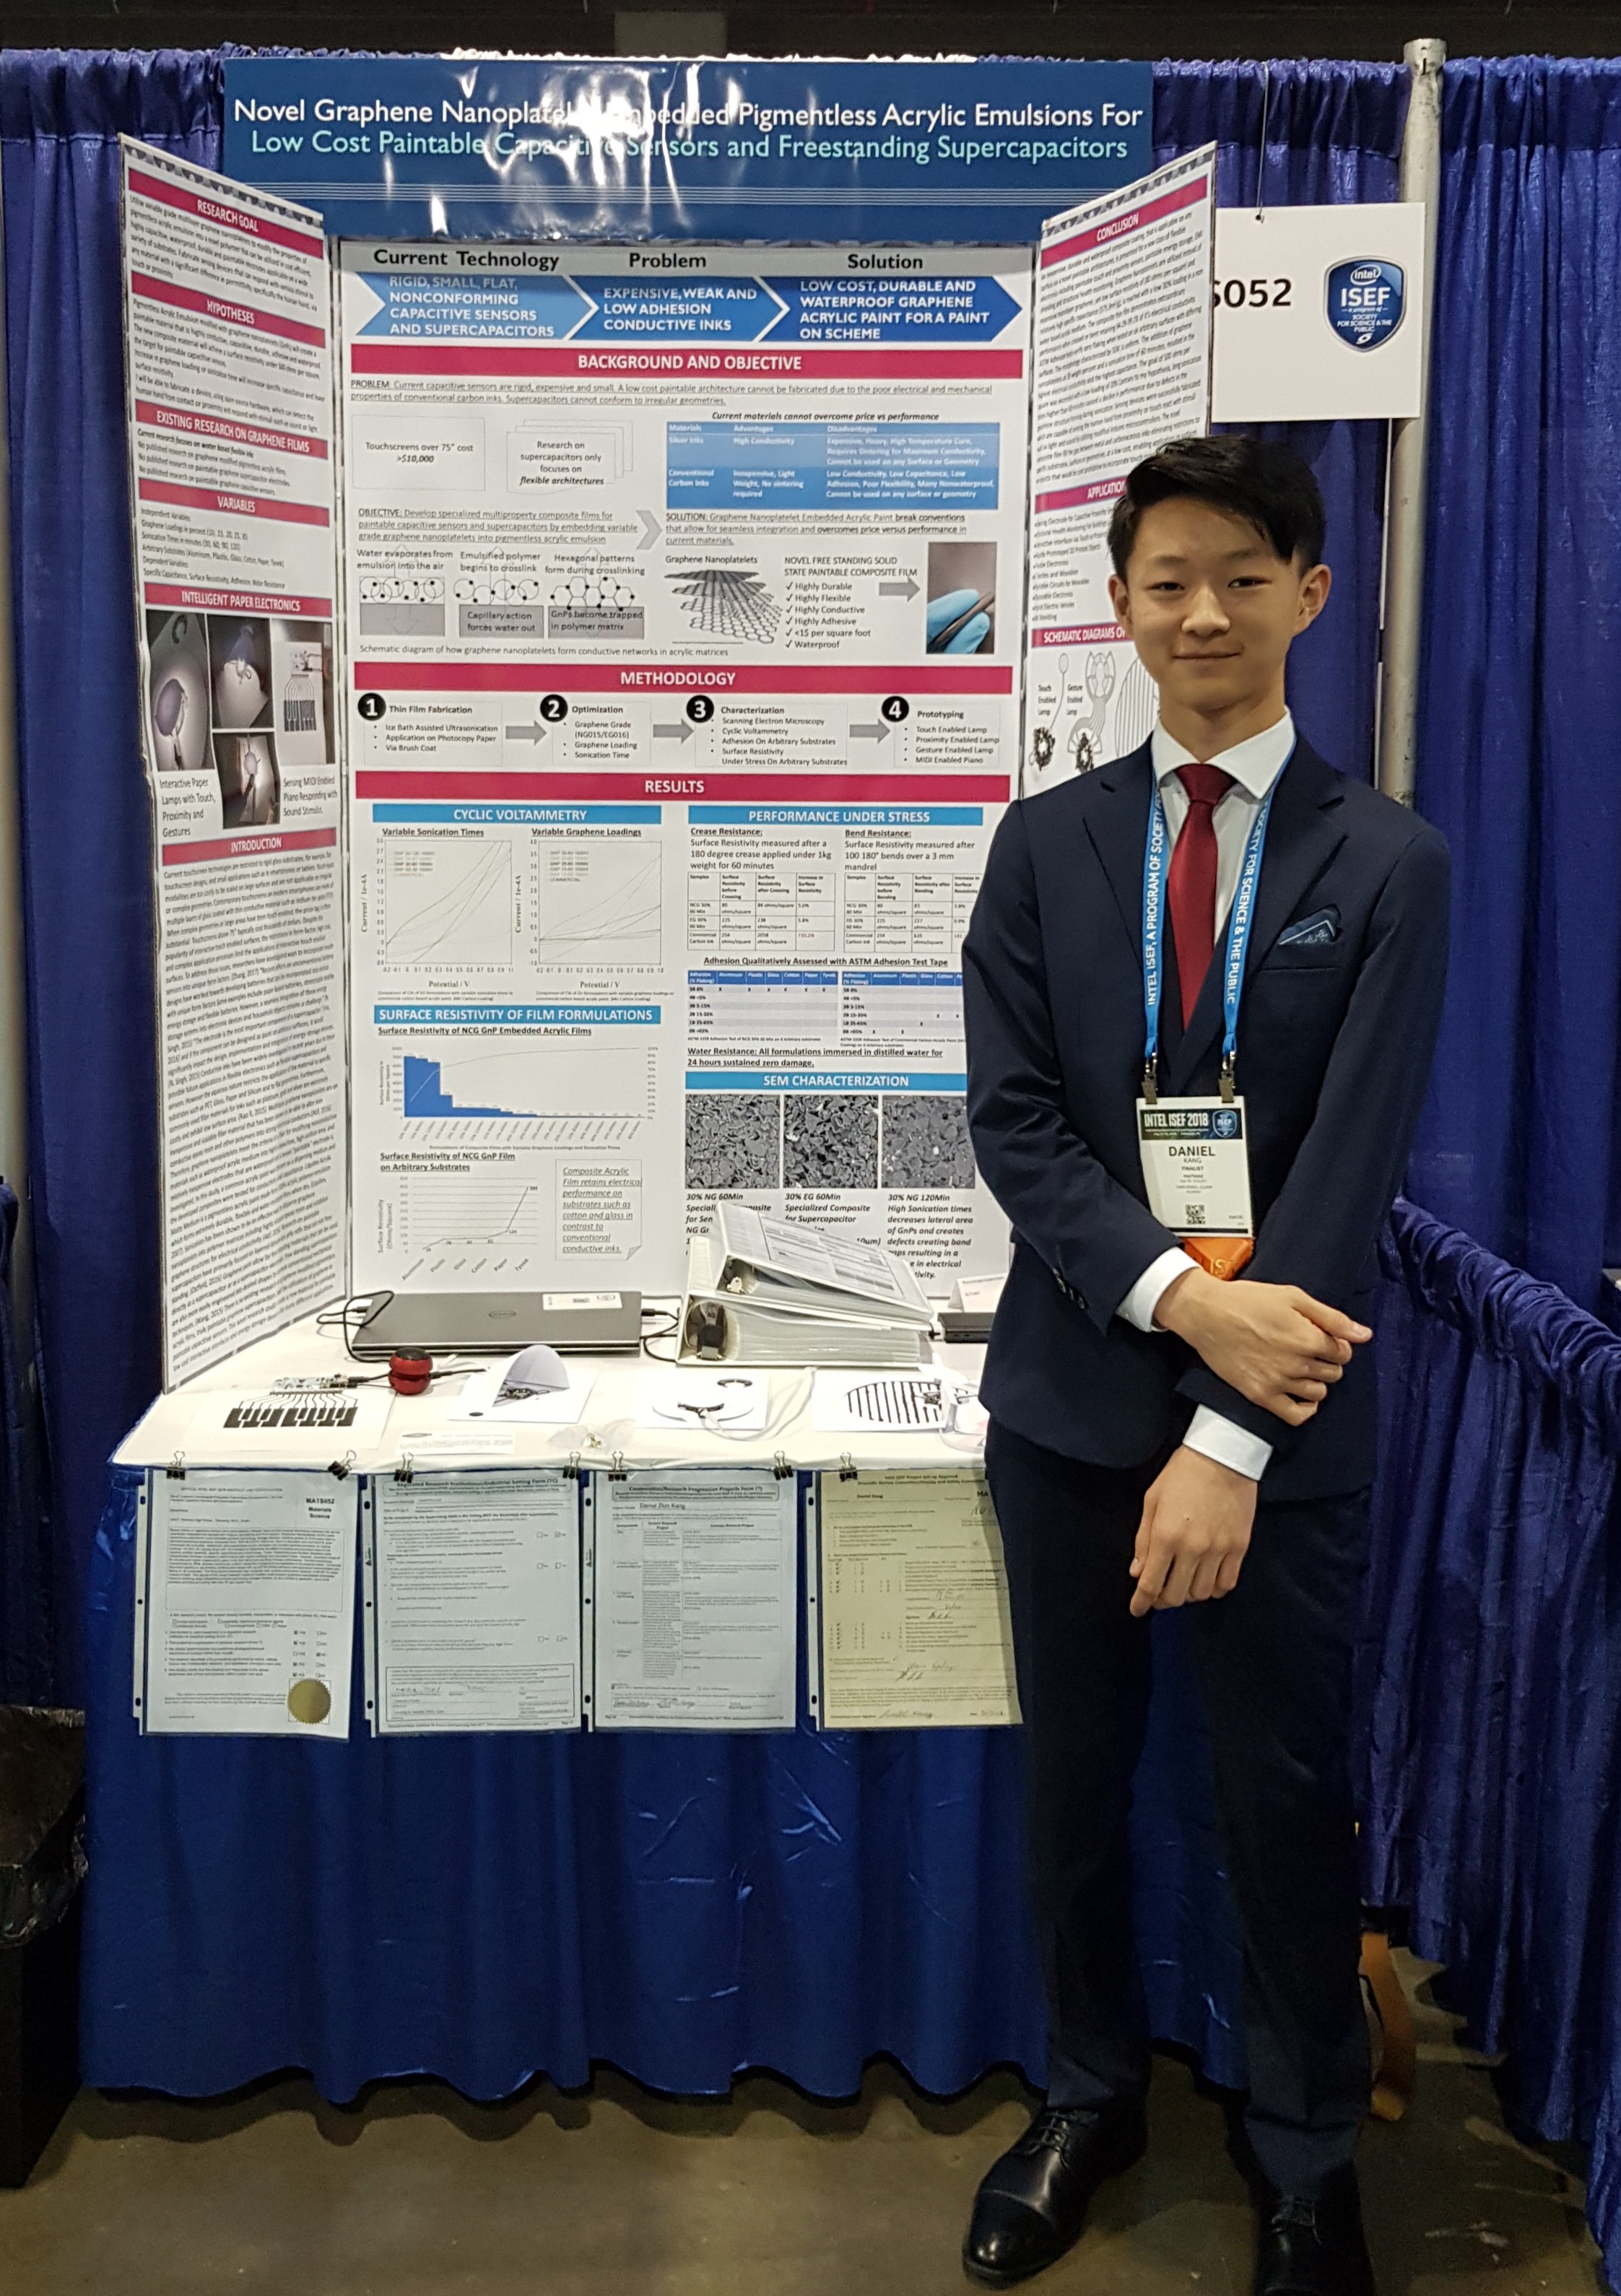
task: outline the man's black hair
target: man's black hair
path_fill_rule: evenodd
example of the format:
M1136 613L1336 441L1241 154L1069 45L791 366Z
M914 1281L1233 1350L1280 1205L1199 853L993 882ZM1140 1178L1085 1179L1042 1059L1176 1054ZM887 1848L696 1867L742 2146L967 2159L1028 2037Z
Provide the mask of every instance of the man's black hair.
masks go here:
M1265 537L1280 559L1312 567L1322 561L1326 520L1321 493L1311 468L1290 447L1243 433L1215 437L1196 437L1169 442L1131 471L1111 517L1108 540L1116 573L1124 580L1142 513L1157 504L1175 497L1205 502L1248 522Z

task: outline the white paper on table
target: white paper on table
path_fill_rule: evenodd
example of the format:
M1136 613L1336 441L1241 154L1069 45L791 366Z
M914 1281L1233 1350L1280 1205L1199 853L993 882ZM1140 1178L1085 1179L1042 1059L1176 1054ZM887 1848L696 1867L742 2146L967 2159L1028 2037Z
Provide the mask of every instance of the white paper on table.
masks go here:
M770 1381L767 1374L675 1366L646 1372L643 1376L634 1420L638 1427L700 1432L712 1427L738 1431L761 1431L766 1425L770 1399Z
M202 1394L186 1426L183 1445L186 1464L327 1465L334 1460L361 1461L381 1444L395 1397L385 1382L377 1386L310 1393L211 1391Z
M577 1727L582 1714L579 1485L553 1470L416 1475L408 1484L383 1477L373 1487L373 1603L375 1728L382 1734L452 1731L532 1731Z
M389 1450L402 1461L420 1462L454 1457L473 1458L511 1456L516 1448L516 1434L510 1429L491 1427L486 1422L457 1425L433 1424L415 1429L397 1429Z
M624 1480L595 1477L595 1718L598 1727L791 1728L796 1719L797 1600L797 1480L779 1480L770 1469L635 1472Z
M596 1379L595 1368L578 1364L565 1364L569 1382L566 1389L536 1391L519 1399L499 1401L500 1390L514 1357L503 1364L471 1374L448 1414L455 1422L488 1419L513 1424L569 1426L578 1423Z
M358 1479L303 1470L204 1471L152 1476L144 1587L145 1637L136 1665L144 1728L153 1732L347 1738L348 1729Z
M819 1369L815 1374L812 1399L812 1426L818 1432L938 1435L949 1432L979 1439L986 1424L975 1382L941 1366L929 1371L898 1373Z
M1019 1721L1008 1596L1000 1533L983 1475L964 1471L875 1472L864 1470L853 1481L831 1473L819 1476L817 1499L821 1724L823 1728L993 1726Z

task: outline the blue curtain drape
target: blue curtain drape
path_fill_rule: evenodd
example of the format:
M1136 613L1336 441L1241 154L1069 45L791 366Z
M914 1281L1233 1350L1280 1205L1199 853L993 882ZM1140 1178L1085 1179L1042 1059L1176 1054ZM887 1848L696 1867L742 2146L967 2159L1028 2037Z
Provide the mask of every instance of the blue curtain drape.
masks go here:
M1621 1341L1569 1300L1411 1205L1400 1205L1386 1245L1379 1322L1382 1457L1357 1677L1365 1882L1373 1902L1408 1908L1415 1949L1446 1965L1446 1985L1479 2047L1509 2053L1505 2072L1522 2124L1546 2137L1592 2143L1588 2207L1614 2284L1621 2279Z
M95 55L18 52L0 57L0 152L4 195L12 543L29 1043L31 1196L41 1379L48 1440L54 1552L48 1586L17 1587L15 1597L50 1641L48 1694L71 1704L81 1700L80 1631L88 1543L104 1491L106 1456L158 1387L158 1240L151 858L136 715L135 638L127 484L119 251L119 132L127 132L209 166L218 164L219 67L206 54Z
M1621 1160L1617 1156L1621 968L1621 63L1523 59L1448 63L1444 84L1444 153L1431 401L1434 413L1418 805L1449 837L1455 874L1452 978L1437 1070L1409 1187L1429 1209L1594 1308L1602 1264L1621 1258Z

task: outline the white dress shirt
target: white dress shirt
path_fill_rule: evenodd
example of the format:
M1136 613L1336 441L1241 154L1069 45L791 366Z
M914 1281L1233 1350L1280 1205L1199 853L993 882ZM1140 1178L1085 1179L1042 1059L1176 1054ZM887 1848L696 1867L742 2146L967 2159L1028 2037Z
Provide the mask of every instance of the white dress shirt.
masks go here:
M1204 760L1175 741L1157 721L1151 734L1151 759L1166 816L1170 852L1188 815L1189 802L1177 769L1186 763L1216 763L1233 781L1212 811L1217 850L1216 930L1218 940L1235 892L1245 848L1259 806L1285 767L1296 740L1292 718L1287 710L1275 726ZM1206 1406L1197 1407L1183 1444L1257 1481L1270 1459L1273 1446ZM1155 1310L1169 1285L1188 1271L1191 1257L1176 1247L1158 1257L1136 1281L1117 1312L1145 1332L1155 1329Z

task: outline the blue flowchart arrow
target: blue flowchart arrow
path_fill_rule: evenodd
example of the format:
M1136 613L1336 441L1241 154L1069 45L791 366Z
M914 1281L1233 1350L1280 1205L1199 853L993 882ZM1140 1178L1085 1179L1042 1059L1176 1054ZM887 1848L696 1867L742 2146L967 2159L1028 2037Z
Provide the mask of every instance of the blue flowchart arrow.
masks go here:
M814 343L927 343L937 345L987 343L995 340L1017 315L1019 306L998 281L989 277L956 275L943 277L873 277L777 278L773 284L787 304L785 317L774 340Z
M363 336L400 340L559 341L571 335L596 308L589 295L564 275L537 278L521 274L490 273L475 278L426 275L361 275L383 305L359 331Z
M786 308L781 297L761 280L741 277L699 277L661 280L587 275L577 283L597 307L575 335L575 340L634 343L739 343L757 341L782 320Z

